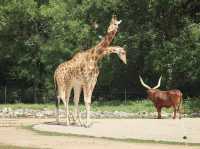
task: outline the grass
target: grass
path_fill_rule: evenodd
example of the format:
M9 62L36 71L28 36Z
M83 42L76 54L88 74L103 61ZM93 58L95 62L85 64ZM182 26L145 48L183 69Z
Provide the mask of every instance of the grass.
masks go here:
M190 143L178 142L166 141L162 141L148 140L134 139L130 138L132 139L120 139L105 137L98 137L83 135L71 134L67 134L55 132L42 131L34 129L33 126L35 125L29 125L27 126L22 126L23 129L26 129L37 133L41 135L52 136L63 136L78 137L93 138L109 140L114 141L119 141L131 143L149 143L156 144L154 143L163 144L179 145L196 146L200 146L200 143Z
M126 105L125 103L117 100L116 101L112 100L114 101L104 101L98 102L96 101L92 102L92 111L106 111L110 112L119 111L130 112L128 113L135 112L144 111L151 112L155 111L155 110L152 103L151 102L146 100L140 101L127 101ZM4 108L5 107L9 107L13 109L31 109L38 110L47 109L51 109L49 110L55 109L55 104L51 103L43 104L27 104L19 103L17 104L0 104L0 109ZM83 110L85 109L84 104L80 104L80 109ZM73 103L70 103L70 107L72 110L73 106ZM64 108L62 103L60 106L60 108Z
M0 144L0 149L27 149L27 147L24 147L11 145ZM40 149L38 148L32 148L28 147L28 149Z
M142 111L151 112L156 112L156 110L153 105L151 101L147 100L129 100L125 105L123 101L115 100L109 101L103 100L105 101L96 101L92 102L92 111L106 111L111 112L118 111L122 111L130 113L139 112L144 112ZM13 109L31 109L38 110L47 109L51 110L55 109L55 105L53 103L41 104L25 104L22 103L18 104L0 104L0 109L4 108L5 107L9 107ZM200 99L196 98L198 99L187 99L184 103L184 112L189 114L195 112L200 112ZM80 107L81 111L85 110L84 104L80 104ZM168 109L165 109L164 107L163 111L168 112L172 112L172 108ZM74 108L73 107L73 103L70 103L70 109ZM63 108L63 104L62 105L61 103L60 108Z
M55 109L55 105L53 104L48 103L46 104L30 104L19 103L15 104L0 104L0 109L4 108L5 107L9 107L13 109L27 109L40 110L45 109L43 108L50 109Z
M108 112L121 111L131 113L144 111L151 112L155 111L155 110L152 103L151 102L146 100L140 101L127 101L127 102L125 105L124 102L119 101L117 100L118 101L114 101L98 102L93 102L93 108L92 106L93 111L110 111Z

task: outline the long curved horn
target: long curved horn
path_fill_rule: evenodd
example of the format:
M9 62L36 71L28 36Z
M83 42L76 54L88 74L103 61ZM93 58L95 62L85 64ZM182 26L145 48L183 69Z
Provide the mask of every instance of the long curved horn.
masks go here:
M148 89L151 89L151 87L144 83L144 82L141 77L140 75L139 77L140 81L143 86Z
M156 89L160 87L162 76L160 76L158 83L155 87L152 88L155 89Z

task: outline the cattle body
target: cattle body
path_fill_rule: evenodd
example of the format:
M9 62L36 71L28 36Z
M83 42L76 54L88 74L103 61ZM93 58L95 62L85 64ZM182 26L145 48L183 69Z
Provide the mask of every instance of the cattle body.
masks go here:
M152 88L147 85L143 82L142 78L140 76L140 81L143 86L148 89L147 91L148 97L153 103L157 110L158 114L158 119L162 118L161 117L161 111L163 107L168 108L172 107L174 110L174 114L173 119L177 118L176 117L176 112L179 112L179 118L181 118L181 114L182 98L182 93L181 91L177 89L165 91L160 91L162 90L157 89L160 85L161 80L161 76L160 78L157 86L156 86Z

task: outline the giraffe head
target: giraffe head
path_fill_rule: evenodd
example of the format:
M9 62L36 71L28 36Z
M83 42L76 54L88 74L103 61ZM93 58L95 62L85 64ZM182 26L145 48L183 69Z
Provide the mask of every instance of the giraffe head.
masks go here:
M106 53L116 53L121 60L126 64L127 64L126 56L126 52L125 49L119 46L114 46L116 47L107 47L106 49Z
M119 20L121 21L118 21L116 15L113 15L109 26L107 31L108 33L113 31L117 31L118 27L118 25L123 21Z

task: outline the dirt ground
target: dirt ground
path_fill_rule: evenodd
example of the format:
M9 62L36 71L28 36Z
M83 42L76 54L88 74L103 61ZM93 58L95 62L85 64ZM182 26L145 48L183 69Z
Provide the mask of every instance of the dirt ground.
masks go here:
M87 128L74 126L70 126L66 127L64 124L60 125L57 125L54 123L39 124L34 126L34 129L43 131L52 132L56 132L68 134L72 134L99 137L121 139L132 139L149 140L164 141L173 142L200 143L200 119L196 118L184 118L180 120L178 119L172 120L174 119L94 119L91 127ZM182 139L185 135L188 139Z
M24 126L34 124L40 124L46 122L51 122L55 120L53 119L19 119L13 122L7 122L14 127L2 127L7 123L4 123L5 119L0 119L1 123L0 132L0 144L12 145L21 146L29 148L29 147L42 148L63 149L69 148L72 149L103 149L101 148L111 149L115 148L116 149L128 148L145 149L196 149L200 148L199 146L188 146L187 144L183 145L171 145L167 144L147 143L140 143L116 141L104 139L92 138L85 137L69 136L58 136L50 135L52 136L42 134L29 130L21 128L20 126ZM108 120L110 121L114 121L115 123L115 120ZM111 129L113 128L108 128Z

